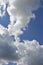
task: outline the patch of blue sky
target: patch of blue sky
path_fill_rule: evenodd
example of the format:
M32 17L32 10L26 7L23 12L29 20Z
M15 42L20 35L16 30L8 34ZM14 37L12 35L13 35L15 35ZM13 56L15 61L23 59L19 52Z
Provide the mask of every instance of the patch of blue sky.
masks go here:
M6 12L5 15L2 17L0 17L0 24L7 28L9 23L10 23L10 19L8 14L6 10Z
M39 8L38 10L34 12L36 16L36 18L35 19L31 19L30 23L28 25L28 29L27 27L26 31L23 31L25 32L21 35L20 36L21 40L31 40L35 39L36 40L41 44L43 44L43 8Z

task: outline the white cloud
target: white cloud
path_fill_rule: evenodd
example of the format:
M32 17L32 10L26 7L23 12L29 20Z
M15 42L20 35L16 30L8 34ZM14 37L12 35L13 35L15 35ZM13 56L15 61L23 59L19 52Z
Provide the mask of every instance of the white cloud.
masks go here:
M0 24L0 35L7 34L7 28L6 28Z
M23 64L28 65L43 65L43 45L41 45L35 40L32 41L26 40L24 42L20 42L20 39L15 37L17 37L17 36L23 33L24 32L20 29L23 29L27 26L30 21L31 18L35 18L34 12L33 14L32 11L37 10L39 8L40 4L40 0L1 0L0 2L1 4L0 9L3 5L4 13L6 8L6 3L8 3L7 11L10 17L10 24L8 25L8 29L4 27L1 25L0 26L0 65L4 63L15 62L18 64L16 65L25 65ZM1 14L1 9L0 11L0 16L3 16L3 14ZM15 42L14 39L15 38L16 38ZM13 37L12 35L14 35L14 38Z
M17 65L25 65L23 64L28 65L43 65L43 45L40 45L36 40L30 41L28 40L24 40L24 42L20 42L19 40L15 40L15 42L13 36L11 36L6 28L4 28L1 24L0 27L0 31L3 31L1 32L0 33L0 65L8 63L7 64L10 62L17 63Z
M0 61L2 64L11 62L15 63L16 61L17 65L25 65L23 64L28 65L43 65L43 45L39 45L39 43L35 40L32 41L26 40L24 42L16 41L13 40L12 36L11 36L7 34L5 35L0 35Z
M5 15L6 9L6 5L7 6L7 9L7 11L10 17L10 24L8 26L8 30L10 34L15 36L15 38L18 38L16 37L24 32L20 29L23 29L27 26L30 21L31 18L35 18L35 14L33 13L32 12L38 9L40 5L40 0L31 0L33 1L29 0L0 0L0 16L3 17L1 16ZM8 4L8 7L7 5L6 4ZM3 9L3 13L2 11ZM2 10L1 11L1 9L2 9Z
M24 65L25 64L25 65L43 65L43 45L40 45L36 40L30 41L29 40L24 40L24 42L21 42L19 40L16 40L14 41L14 38L13 38L14 37L9 34L8 30L6 30L6 28L3 27L2 25L0 25L0 31L2 31L3 33L2 34L0 33L0 65L1 65L5 63L5 64L11 62L15 63L16 61L17 65ZM3 31L4 31L4 32Z
M3 17L5 14L6 6L6 2L5 4L4 0L0 0L0 17Z
M8 32L5 28L4 31L6 30L6 32L2 34L0 34L0 64L6 63L7 62L7 63L11 61L17 61L19 59L18 54L16 53L17 47L13 44L14 43L14 39L13 36L10 36ZM0 29L3 30L3 28ZM2 31L2 32L4 32Z
M22 29L27 26L27 25L30 21L31 18L35 18L34 12L33 14L32 12L36 10L37 10L37 9L40 5L40 0L10 0L12 1L9 0L9 5L7 9L7 11L10 16L10 21L11 21L8 27L9 33L10 31L10 34L14 35L16 37L24 32L21 30ZM15 21L16 21L16 22L15 23Z
M39 44L37 41L33 40L34 41L25 41L25 44L21 45L19 45L19 53L20 53L22 57L18 63L18 65L25 65L23 64L28 65L43 65L43 44L42 46L40 45Z

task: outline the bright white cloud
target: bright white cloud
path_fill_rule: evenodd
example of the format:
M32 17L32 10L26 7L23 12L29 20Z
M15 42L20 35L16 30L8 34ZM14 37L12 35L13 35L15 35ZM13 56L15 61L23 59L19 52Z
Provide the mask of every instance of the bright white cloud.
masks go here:
M43 65L43 44L42 46L40 45L39 44L37 41L33 40L34 41L24 41L26 42L22 45L23 44L19 45L19 53L21 54L22 58L19 60L18 65L25 65L23 64L28 65Z
M10 21L11 21L8 27L8 29L10 33L11 34L15 36L16 37L24 32L20 29L24 29L24 27L26 27L28 23L29 23L31 18L35 18L34 12L33 14L32 12L38 9L36 8L39 8L40 4L40 0L10 0L12 1L9 0L9 5L7 9L7 11L10 16ZM15 21L16 21L16 22L15 23Z
M27 26L30 21L31 18L35 18L34 12L33 14L32 12L38 9L40 5L40 0L31 0L33 1L29 0L0 0L0 16L3 17L1 16L5 15L6 9L6 4L8 4L7 9L7 11L10 17L10 24L8 26L8 30L10 34L15 36L15 38L19 35L23 33L24 32L20 29L23 29ZM3 11L3 12L2 13L2 11Z

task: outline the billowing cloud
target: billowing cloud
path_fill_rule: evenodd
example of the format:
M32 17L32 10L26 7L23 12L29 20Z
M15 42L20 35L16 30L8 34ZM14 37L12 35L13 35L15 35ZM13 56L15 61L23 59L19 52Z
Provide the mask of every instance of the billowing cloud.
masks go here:
M4 29L4 31L7 33L4 33L2 30L3 33L2 35L0 32L0 60L8 60L9 61L14 60L12 61L16 60L20 59L18 58L18 54L16 53L17 47L12 45L14 45L13 42L14 44L14 39L12 35L11 37L6 29ZM2 29L3 31L3 26L2 28L0 25L1 31ZM5 30L6 30L7 31L5 31Z
M23 64L28 65L43 65L43 45L41 45L35 40L31 41L27 40L25 40L22 42L20 42L20 38L19 40L18 35L22 34L23 33L22 29L23 29L27 26L30 21L31 18L35 18L34 12L33 14L32 12L38 9L40 5L40 0L0 0L1 5L0 5L0 16L2 17L4 13L5 16L6 8L6 4L7 6L7 11L10 17L10 25L9 23L8 28L6 28L1 25L0 26L0 65L4 64L5 63L14 62L15 63L16 61L17 65L25 65ZM1 13L2 12L1 9L2 7L3 13Z
M34 12L33 14L32 12L38 9L40 5L40 0L10 0L12 1L9 0L9 5L7 9L7 11L10 17L10 24L8 25L8 29L10 33L11 34L15 36L16 37L21 34L24 32L20 29L24 29L30 21L31 18L35 18Z
M14 42L13 37L8 34L2 34L4 35L0 35L0 60L1 64L4 64L10 62L17 63L17 65L25 65L23 64L28 65L43 65L43 45L41 45L35 40L31 41L27 40L24 40L24 42L20 42L19 40L15 41Z
M23 42L26 42L22 45L23 44L19 45L19 53L21 54L22 58L19 60L18 65L25 65L23 64L28 65L43 65L43 44L42 46L40 45L39 44L37 41L33 40L34 41L28 41L28 40Z
M3 33L1 34L0 32L0 65L8 63L7 64L10 62L17 63L17 65L25 65L23 64L28 65L43 65L43 45L40 45L39 42L38 42L35 40L31 41L27 40L25 40L22 42L21 42L18 40L14 40L14 37L9 34L8 30L1 25L0 24L0 29ZM3 32L3 31L4 31L5 32Z
M10 17L10 24L8 26L8 30L10 34L15 36L15 38L19 35L23 33L24 32L20 29L23 29L27 26L30 21L31 18L35 18L34 12L33 14L32 12L38 9L40 5L40 0L0 0L0 16L3 17L1 16L5 15L6 9ZM7 5L7 9L6 7Z

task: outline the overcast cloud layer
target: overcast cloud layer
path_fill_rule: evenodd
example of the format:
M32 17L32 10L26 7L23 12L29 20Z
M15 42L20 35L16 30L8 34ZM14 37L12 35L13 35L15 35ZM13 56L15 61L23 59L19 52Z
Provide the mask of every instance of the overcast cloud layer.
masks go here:
M31 19L31 18L35 18L35 14L33 13L32 12L36 10L40 7L40 0L0 0L0 17L6 16L5 15L7 9L7 11L10 17L10 25L9 23L8 28L3 27L0 23L0 65L8 63L7 64L10 62L18 63L16 64L19 65L25 65L23 64L28 65L43 65L43 45L41 45L35 40L31 41L27 40L24 40L24 42L20 42L20 38L17 36L23 33L24 32L20 29L23 29L27 26ZM6 5L8 5L7 7L6 9Z

